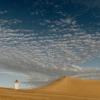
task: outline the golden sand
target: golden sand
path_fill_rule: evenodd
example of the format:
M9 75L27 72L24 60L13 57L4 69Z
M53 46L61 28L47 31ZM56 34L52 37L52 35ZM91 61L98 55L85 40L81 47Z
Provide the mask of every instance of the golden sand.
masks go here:
M46 86L36 89L24 90L17 90L4 88L0 88L0 100L100 100L100 80L83 80L75 78L65 77L63 77L59 79L55 81L54 81Z

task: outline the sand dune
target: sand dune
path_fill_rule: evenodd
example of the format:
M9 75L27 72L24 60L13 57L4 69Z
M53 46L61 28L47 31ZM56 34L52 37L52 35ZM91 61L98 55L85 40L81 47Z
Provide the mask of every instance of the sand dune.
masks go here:
M52 82L46 86L36 89L24 90L19 90L0 88L0 100L100 100L100 80L82 80L77 78L63 77L57 80Z

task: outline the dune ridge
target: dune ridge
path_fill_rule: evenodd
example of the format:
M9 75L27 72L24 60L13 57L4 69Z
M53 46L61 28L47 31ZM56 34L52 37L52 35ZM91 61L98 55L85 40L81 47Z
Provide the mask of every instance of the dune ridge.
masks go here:
M18 90L3 88L0 88L0 100L52 100L50 99L55 100L100 100L100 80L84 80L77 78L68 77L64 76L65 77L62 77L54 81L47 85L40 88L35 89L31 89L23 90L22 89Z

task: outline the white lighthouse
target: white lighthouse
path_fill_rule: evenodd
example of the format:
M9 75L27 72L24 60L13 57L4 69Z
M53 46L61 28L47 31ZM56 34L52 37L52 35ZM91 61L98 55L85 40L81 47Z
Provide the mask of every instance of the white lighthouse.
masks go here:
M17 89L19 89L19 86L20 84L18 80L15 80L14 88Z

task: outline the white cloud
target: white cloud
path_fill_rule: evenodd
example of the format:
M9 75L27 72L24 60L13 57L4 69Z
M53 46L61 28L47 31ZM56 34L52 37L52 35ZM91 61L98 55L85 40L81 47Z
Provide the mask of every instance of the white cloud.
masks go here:
M47 77L48 78L52 79L52 73L53 75L54 76L65 75L69 72L71 74L79 72L83 70L77 65L91 59L98 54L99 54L100 50L100 39L99 32L95 32L97 33L95 35L88 33L78 25L77 21L73 20L70 20L71 23L67 22L65 17L65 19L56 20L55 22L47 21L48 24L48 22L54 27L50 27L47 35L39 35L39 33L34 33L34 31L33 30L23 29L10 29L5 27L1 27L0 30L0 64L3 64L3 68L1 65L0 68L13 71L20 72L33 77L34 79L34 73L39 73ZM2 23L9 23L9 20L5 21L6 20L2 20ZM15 22L13 23L16 23L16 19Z

